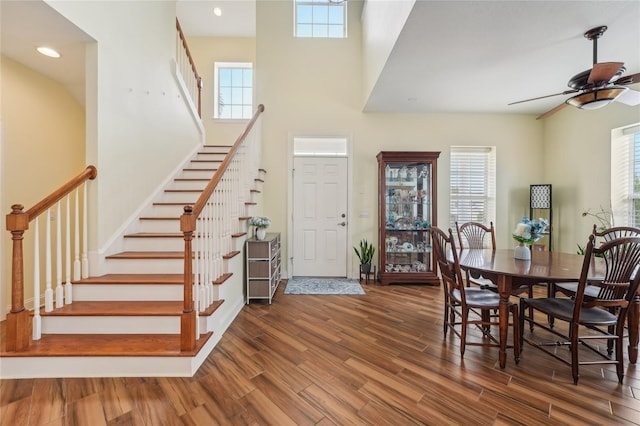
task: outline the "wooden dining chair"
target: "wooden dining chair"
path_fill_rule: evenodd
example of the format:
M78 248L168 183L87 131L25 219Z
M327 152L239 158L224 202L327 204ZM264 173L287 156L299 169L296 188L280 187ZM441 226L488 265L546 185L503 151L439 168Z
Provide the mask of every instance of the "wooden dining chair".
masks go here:
M495 251L496 247L495 232L493 222L488 226L478 222L465 222L460 226L456 220L455 224L458 237L459 249L462 250L466 248L473 249L480 249L489 248ZM497 289L496 283L491 280L480 275L476 276L467 269L466 272L467 285L475 284L483 288ZM490 247L485 246L487 234L490 238Z
M595 237L594 245L597 245L608 242L614 239L629 237L640 237L640 228L624 226L618 227L613 227L598 231L597 224L593 225L592 233ZM550 283L548 296L555 296L559 291L566 296L573 297L577 291L578 283L576 282L569 282L567 283ZM587 286L585 290L585 295L592 297L596 296L599 290L598 289Z
M590 364L615 364L619 383L623 380L624 355L623 350L624 326L628 309L638 289L640 282L640 274L635 273L640 263L640 237L624 237L612 239L595 248L596 235L591 234L587 243L581 275L574 296L570 297L524 298L520 300L520 335L523 340L571 367L574 384L579 380L579 365ZM554 319L568 323L566 331L537 322L533 318L525 317L521 314L529 307ZM534 322L539 327L564 340L559 341L554 337L553 341L534 340L533 335L529 338L524 336L524 321ZM597 256L605 265L605 275L596 280L588 276L591 264ZM604 339L615 346L614 354L605 351L591 342ZM597 360L590 359L580 362L580 350L581 346L599 355ZM546 347L556 348L560 345L569 345L570 353L569 360ZM598 292L592 297L586 294L587 287L595 288Z
M433 226L429 229L432 236L432 244L443 287L445 303L444 310L444 332L445 338L449 329L461 339L460 352L463 357L467 345L490 347L499 347L499 341L491 333L491 326L499 326L499 318L494 312L498 309L500 301L499 295L490 290L474 287L467 287L463 278L452 230L448 229L448 235L438 228ZM518 306L510 303L509 310L513 318L513 344L506 346L514 349L514 357L517 364L519 361L521 340L519 336L518 319ZM467 329L471 325L476 325L482 334L482 341L468 339Z
M482 249L489 248L496 251L496 239L494 226L492 221L488 226L481 223L472 221L466 222L460 225L455 221L460 250L467 248L472 249ZM483 288L497 291L497 284L490 279L466 270L467 284L475 284ZM525 281L515 281L513 286L512 295L519 295L526 292L528 297L533 297L533 287L536 283ZM486 241L488 235L490 238L490 247Z

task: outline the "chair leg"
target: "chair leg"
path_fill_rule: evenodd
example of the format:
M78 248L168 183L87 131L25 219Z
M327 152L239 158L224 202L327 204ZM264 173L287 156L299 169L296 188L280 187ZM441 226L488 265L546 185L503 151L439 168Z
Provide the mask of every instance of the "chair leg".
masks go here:
M444 313L443 328L443 332L445 338L447 336L448 328L449 309L450 311L448 295L446 288L444 297L445 301L444 306Z
M578 346L579 342L578 337L578 324L571 323L569 327L570 327L570 340L571 344L570 348L571 352L571 365L573 381L576 386L579 378L578 349L579 350Z
M623 346L624 324L624 317L626 317L626 314L619 316L616 333L617 337L615 344L616 368L619 383L622 384L624 375L624 359Z
M511 308L513 319L513 347L514 353L515 363L518 364L520 359L521 341L520 330L519 306L514 304Z
M463 356L466 348L466 334L467 330L468 308L464 307L462 310L461 327L461 338L460 349L461 357Z
M534 313L533 308L534 307L529 306L528 313L530 321L529 320L530 332L533 332L534 327L533 318ZM533 284L528 285L528 297L532 299L533 297Z
M556 289L555 282L548 282L547 285L547 298L551 298L555 297L556 293ZM548 323L550 328L553 329L554 325L554 319L555 318L550 315L548 315Z
M524 348L524 338L523 340L525 321L525 315L524 315L526 307L526 299L520 299L519 314L519 328L518 332L519 338L520 340L519 345L522 351Z

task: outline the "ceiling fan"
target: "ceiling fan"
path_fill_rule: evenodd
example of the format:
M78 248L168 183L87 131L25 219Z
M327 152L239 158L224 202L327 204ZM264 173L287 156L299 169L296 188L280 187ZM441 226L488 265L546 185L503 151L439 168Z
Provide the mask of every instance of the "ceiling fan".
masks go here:
M640 92L624 86L640 82L640 73L625 75L626 69L623 62L613 62L597 63L597 40L607 31L607 26L600 26L589 30L584 34L585 38L593 41L593 68L582 72L572 77L568 82L570 89L562 92L514 102L507 104L512 105L562 95L577 94L567 99L561 104L537 117L538 120L547 117L570 105L583 109L597 109L605 106L615 101L632 106L640 105Z

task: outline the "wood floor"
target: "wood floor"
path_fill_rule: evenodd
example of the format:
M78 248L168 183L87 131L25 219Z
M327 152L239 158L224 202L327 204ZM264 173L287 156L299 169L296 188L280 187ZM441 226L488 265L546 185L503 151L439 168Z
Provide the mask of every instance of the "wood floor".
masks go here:
M458 339L450 334L442 338L442 291L439 287L365 285L366 296L304 296L284 295L282 284L272 305L255 301L246 306L193 378L137 378L0 380L0 425L70 425L362 425L463 424L467 425L542 424L640 424L640 371L638 365L625 366L624 385L618 385L613 366L582 367L579 385L573 386L569 367L525 345L520 365L515 365L510 352L507 367L502 371L497 365L497 350L474 347L467 348L464 360L460 359Z

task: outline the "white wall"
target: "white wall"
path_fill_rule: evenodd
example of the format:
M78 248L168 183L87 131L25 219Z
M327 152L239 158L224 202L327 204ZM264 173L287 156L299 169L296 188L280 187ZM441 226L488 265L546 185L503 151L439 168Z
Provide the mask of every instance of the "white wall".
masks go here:
M253 63L255 68L255 50L256 42L255 38L186 37L188 44L199 74L203 77L204 85L202 92L202 118L206 133L206 143L213 145L232 145L246 127L248 120L213 120L214 92L214 62L248 62ZM256 109L258 104L254 104Z
M363 62L364 66L363 73L363 87L364 101L366 101L382 71L400 33L414 5L416 0L381 0L377 1L367 1L364 5L362 13Z
M0 207L3 213L2 218L11 211L11 204L22 204L25 211L85 169L85 110L63 85L4 56L0 56L1 60L0 69L2 93L0 105L3 124L0 151ZM3 225L2 246L0 261L0 318L4 319L11 301L12 248L11 237ZM33 224L31 229L26 232L23 242L24 260L25 303L28 307L33 295Z
M287 184L290 171L286 166L289 158L288 142L291 135L347 135L353 144L353 191L350 195L353 203L349 218L351 242L364 238L377 242L377 169L376 154L382 150L442 151L438 166L438 225L448 227L449 146L454 145L491 145L497 147L498 191L497 244L502 247L512 247L511 230L524 214L528 214L529 184L541 182L544 167L542 123L529 115L463 114L414 114L362 113L362 77L363 73L360 14L361 2L349 2L349 38L344 40L295 39L292 32L293 2L259 1L257 5L257 101L265 105L263 126L264 164L267 174L264 196L265 204L264 213L273 219L272 230L282 232L283 241L287 242ZM350 274L357 276L357 259L352 259ZM369 218L359 218L360 211L368 211ZM283 248L283 258L290 256L286 244Z
M87 48L87 162L97 165L98 177L91 196L92 212L91 222L99 225L93 228L90 251L101 249L168 175L201 141L201 136L187 108L174 76L175 40L175 1L170 1L49 1L50 5L97 41Z
M610 163L610 141L612 129L640 122L640 107L630 107L616 102L602 109L591 111L586 111L568 107L544 120L544 156L543 165L546 183L553 183L554 231L554 250L575 253L578 245L585 246L594 222L593 217L582 217L581 213L588 209L597 210L610 207L611 168ZM640 91L640 85L636 85L635 89Z

